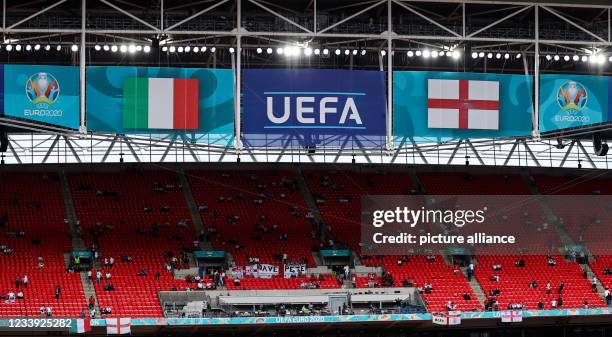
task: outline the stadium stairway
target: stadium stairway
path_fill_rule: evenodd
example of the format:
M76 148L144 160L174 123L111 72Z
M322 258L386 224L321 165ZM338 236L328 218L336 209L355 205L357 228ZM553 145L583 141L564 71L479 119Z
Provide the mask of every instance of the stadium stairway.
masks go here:
M204 225L195 200L191 187L190 183L185 174L184 170L180 169L178 173L179 180L183 187L183 192L187 206L191 216L193 225L198 233L204 230Z
M64 204L66 208L67 219L69 224L71 239L72 237L72 246L73 250L87 250L82 234L82 230L77 223L76 211L74 206L74 202L68 181L64 171L63 170L59 173L59 177L61 184L62 195L64 200ZM80 272L80 277L82 286L86 299L93 297L95 302L94 304L94 308L97 318L100 314L100 309L97 297L93 283L89 281L86 272ZM68 265L69 263L70 255L68 255Z
M481 286L476 277L472 277L471 281L468 278L468 283L470 286L473 292L476 296L481 305L484 307L487 297L484 292L484 291ZM461 267L460 269L462 273L466 278L467 280L467 267Z

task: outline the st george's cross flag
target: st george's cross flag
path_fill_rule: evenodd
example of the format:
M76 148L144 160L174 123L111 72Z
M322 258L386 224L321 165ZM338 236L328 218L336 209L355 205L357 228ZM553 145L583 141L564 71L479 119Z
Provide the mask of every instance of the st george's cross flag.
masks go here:
M130 129L158 129L191 130L198 129L198 123L199 101L198 97L199 89L199 81L195 79L169 78L125 78L123 84L123 127Z
M107 318L106 321L107 334L127 334L131 333L131 318Z
M428 79L428 128L465 129L498 130L500 109L499 96L499 81L462 80Z

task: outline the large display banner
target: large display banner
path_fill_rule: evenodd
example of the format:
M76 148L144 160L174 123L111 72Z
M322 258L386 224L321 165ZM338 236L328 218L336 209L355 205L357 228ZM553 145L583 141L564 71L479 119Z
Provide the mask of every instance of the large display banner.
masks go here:
M243 138L245 146L344 146L381 147L385 142L385 116L386 112L385 73L376 71L323 70L313 69L256 69L250 69L243 72Z
M87 72L87 130L120 133L143 133L212 134L233 137L233 115L234 105L233 75L231 69L165 68L143 67L88 67Z
M428 142L450 138L488 138L531 135L532 129L532 77L521 75L489 74L478 73L411 71L395 71L394 76L394 114L393 135L400 137L424 137Z
M612 119L609 115L612 114L611 102L609 98L612 78L599 76L561 74L548 74L540 76L540 130L545 132L553 130L578 127L605 122Z
M80 124L79 71L78 67L41 65L4 65L4 113L8 116L23 118L70 128L78 129Z

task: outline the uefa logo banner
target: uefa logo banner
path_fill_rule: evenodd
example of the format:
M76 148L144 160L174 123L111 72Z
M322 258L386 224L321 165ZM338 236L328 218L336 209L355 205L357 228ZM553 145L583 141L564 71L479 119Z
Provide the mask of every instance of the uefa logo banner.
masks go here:
M311 146L340 147L379 147L385 144L385 130L386 102L384 73L377 71L358 71L307 69L249 69L244 71L243 129L244 145L251 147Z
M4 65L4 89L5 93L4 110L6 115L75 129L79 128L80 115L79 102L79 76L78 67L34 65Z
M609 118L610 110L609 89L610 78L601 76L577 75L566 75L549 74L541 76L540 103L540 130L545 132L555 130L579 127L606 122Z

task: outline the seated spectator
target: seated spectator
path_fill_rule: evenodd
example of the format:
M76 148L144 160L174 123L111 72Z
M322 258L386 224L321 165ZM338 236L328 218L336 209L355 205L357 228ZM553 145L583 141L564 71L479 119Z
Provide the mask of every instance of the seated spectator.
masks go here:
M105 279L108 280L112 278L112 277L111 273L107 271L105 274Z
M520 259L516 261L515 262L515 266L518 267L525 267L526 265L525 261L524 259Z
M137 276L147 276L147 272L145 271L144 267L142 267L137 274Z
M502 270L502 268L501 264L494 264L492 267L492 268L494 271L498 271Z
M544 308L544 302L543 304L542 300L540 300L537 305L537 307L539 310L543 310Z
M529 285L529 288L534 289L536 289L538 286L537 282L534 280L532 280Z
M564 287L564 283L562 282L561 282L558 288L558 294L561 295L563 291Z
M52 308L49 306L47 306L46 309L46 316L48 317L52 317Z
M464 293L463 295L463 299L466 301L470 301L471 300L471 296L467 293Z
M562 307L563 303L562 297L560 296L558 296L557 301L557 305L560 309Z
M18 300L22 300L24 299L24 295L23 291L20 290L17 294L16 297Z
M549 266L553 266L553 267L557 265L557 263L555 259L553 257L549 257L548 260L548 264Z

